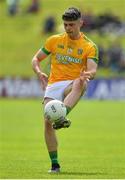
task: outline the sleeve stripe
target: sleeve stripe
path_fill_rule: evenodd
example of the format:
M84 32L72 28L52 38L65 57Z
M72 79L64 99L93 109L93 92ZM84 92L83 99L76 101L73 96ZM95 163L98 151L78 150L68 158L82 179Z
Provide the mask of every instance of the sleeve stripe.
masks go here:
M98 57L99 51L98 53L98 49L96 45L94 45L95 51L95 56Z
M98 60L99 59L95 58L88 57L88 59L92 59L94 62L98 64Z
M49 55L51 53L43 47L41 49L45 54Z

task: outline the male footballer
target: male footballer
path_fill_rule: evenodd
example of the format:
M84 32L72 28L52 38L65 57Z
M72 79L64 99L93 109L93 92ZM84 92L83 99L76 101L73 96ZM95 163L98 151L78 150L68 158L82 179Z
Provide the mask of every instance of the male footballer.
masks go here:
M81 18L81 12L76 7L71 7L66 10L62 16L62 18L64 25L65 31L64 33L51 36L46 40L42 48L40 48L33 58L32 61L32 66L34 71L37 75L42 85L43 90L45 90L44 105L46 105L50 100L56 99L62 101L65 105L67 109L67 115L77 103L83 94L87 87L89 81L94 78L96 73L98 60L98 50L95 44L84 35L80 30L81 26L82 26L83 22ZM45 139L47 147L51 162L51 168L48 172L56 173L60 172L60 165L58 160L58 156L57 152L58 148L58 144L55 131L61 128L67 128L71 125L71 121L65 118L61 118L59 122L52 125L50 121L46 119L44 120L45 128ZM49 54L51 57L51 68L49 77L41 70L40 66L40 62L45 59Z

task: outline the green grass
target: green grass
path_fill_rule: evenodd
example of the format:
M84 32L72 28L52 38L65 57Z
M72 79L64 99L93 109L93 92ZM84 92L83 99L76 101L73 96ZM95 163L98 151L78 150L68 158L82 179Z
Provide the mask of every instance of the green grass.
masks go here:
M16 17L11 17L7 16L7 10L6 1L0 1L0 25L1 23L0 30L0 76L22 76L20 75L27 76L34 76L31 66L31 60L36 51L42 46L46 39L48 35L45 35L41 33L45 19L48 15L52 14L56 17L57 23L57 27L62 24L61 15L67 7L72 6L76 6L82 8L84 13L88 9L92 9L93 14L99 14L104 12L109 11L119 16L123 21L125 17L125 13L124 9L125 5L125 1L123 0L85 0L60 0L58 4L56 0L41 0L41 11L36 15L26 14L25 12L30 0L22 1L21 8L22 11ZM106 45L112 40L108 36L102 37L95 33L87 35L96 43L102 43ZM125 48L125 38L121 37L120 40ZM46 62L42 63L43 68L46 72Z
M43 137L43 121L41 107L41 101L32 99L26 100L0 99L0 178L9 179L23 179L27 178L40 179L60 179L64 178L69 179L95 179L99 178L114 179L125 178L125 122L124 124L125 116L125 102L109 101L89 101L85 100L80 102L69 115L69 117L72 121L72 126L68 129L59 130L57 133L59 141L59 158L62 168L62 172L57 175L51 175L46 172L50 166L50 163Z

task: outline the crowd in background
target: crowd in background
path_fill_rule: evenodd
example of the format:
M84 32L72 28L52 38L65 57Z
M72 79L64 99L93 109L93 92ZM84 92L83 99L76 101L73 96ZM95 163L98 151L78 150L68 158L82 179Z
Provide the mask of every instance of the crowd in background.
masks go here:
M118 37L120 35L125 35L125 23L121 21L119 17L116 16L109 11L99 15L94 15L94 14L91 8L87 12L83 12L83 17L82 15L83 23L84 21L82 28L81 26L81 31L86 32L90 32L88 33L95 31L102 36L102 35L107 34L109 35L111 33ZM105 47L101 44L98 45L99 49L99 67L102 68L109 68L113 71L117 72L121 72L125 71L125 51L119 42L115 41L116 42L110 43L109 47ZM53 16L50 16L46 17L42 31L46 34L49 33L55 33L57 24L56 22L56 18ZM8 15L13 16L20 12L20 0L7 0L8 8ZM29 5L26 10L27 13L34 13L32 14L39 12L40 8L40 0L31 0L30 4Z
M103 13L98 15L94 15L93 11L92 10L88 10L88 11L84 13L82 18L84 22L83 27L81 28L82 30L87 32L96 31L100 34L102 35L106 33L111 34L109 33L113 33L117 35L117 36L120 35L124 35L125 33L125 22L122 22L119 17L115 15L109 10L107 10L107 11Z
M20 3L21 0L7 0L8 10L8 15L13 16L17 14L18 12L19 14L20 9L20 5L21 1ZM40 1L38 0L31 0L30 4L29 5L26 10L27 13L37 13L40 9Z
M110 68L112 71L120 73L120 72L124 72L125 70L125 51L122 47L118 42L115 42L111 43L109 47L106 48L102 45L98 45L99 51L99 67L104 68Z
M88 9L88 10L82 13L82 18L84 22L82 27L81 28L82 31L87 32L96 31L100 34L109 33L114 33L118 36L119 35L124 35L125 33L125 22L122 22L119 17L115 15L109 10L101 14L97 15L94 14L92 9ZM8 9L8 14L11 16L13 16L17 14L20 10L20 5L22 0L5 0L7 1ZM27 13L38 13L41 7L41 1L39 0L31 0L26 10ZM51 16L47 18L45 23L46 27L45 28L46 31L50 29L50 31L54 32L55 28L54 29L55 23L55 17Z

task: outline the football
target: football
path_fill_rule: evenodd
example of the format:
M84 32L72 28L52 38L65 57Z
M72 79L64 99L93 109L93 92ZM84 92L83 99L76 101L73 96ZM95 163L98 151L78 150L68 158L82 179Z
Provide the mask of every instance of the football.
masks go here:
M66 108L63 102L62 102L58 100L53 100L49 102L45 105L44 113L46 118L52 122L56 121L62 117L65 117L66 115Z

